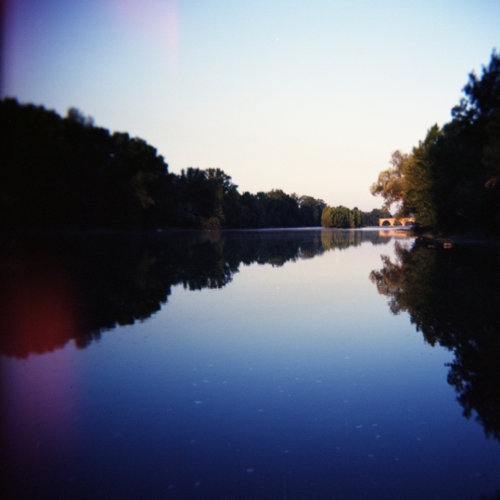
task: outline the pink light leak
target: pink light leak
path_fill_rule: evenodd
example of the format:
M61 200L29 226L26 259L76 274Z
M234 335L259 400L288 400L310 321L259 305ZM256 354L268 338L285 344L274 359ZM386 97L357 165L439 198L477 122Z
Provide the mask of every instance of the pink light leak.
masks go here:
M56 353L41 355L32 355L22 361L10 359L2 360L2 392L3 432L5 432L6 445L13 456L21 456L27 470L33 475L42 474L45 467L43 455L50 449L58 448L70 452L73 440L73 422L79 391L79 374L73 363L73 357L65 355L62 350Z
M0 327L3 331L0 351L5 357L0 360L2 375L1 394L3 418L3 428L6 438L6 445L13 455L22 455L26 469L32 477L43 476L46 465L42 456L57 443L67 450L71 445L71 428L72 416L77 398L77 378L73 357L63 350L69 340L80 337L81 329L75 294L66 277L55 269L41 265L16 274L16 280L10 280L2 291L3 299L0 308ZM21 262L16 262L11 265L21 268Z
M176 68L177 64L179 39L179 17L177 0L111 0L114 17L118 16L121 27L124 27L132 33L139 37L141 41L146 41L154 45L161 44L166 52L167 61L170 67Z
M58 274L55 270L38 269L35 273L29 271L19 275L18 280L6 288L0 309L1 319L0 324L7 332L0 344L0 352L14 357L25 358L31 354L41 354L53 351L64 347L68 341L79 337L81 332L80 320L78 310L76 306L76 297L72 287L62 274Z

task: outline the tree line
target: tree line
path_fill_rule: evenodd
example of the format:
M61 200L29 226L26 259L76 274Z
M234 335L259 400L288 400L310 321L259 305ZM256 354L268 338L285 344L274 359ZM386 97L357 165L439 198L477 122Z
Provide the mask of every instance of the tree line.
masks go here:
M187 168L178 175L169 172L168 165L156 149L139 138L131 138L127 133L113 132L94 125L92 118L84 116L77 108L70 108L64 118L42 107L29 104L21 105L15 99L5 98L0 103L0 149L3 155L0 170L0 229L115 228L149 228L168 227L205 229L295 227L357 227L368 224L378 225L377 211L363 214L358 210L328 207L322 199L286 193L279 189L253 194L246 192L240 193L229 175L217 168Z
M371 187L372 194L381 196L385 199L384 208L388 210L394 202L398 207L397 216L414 216L417 228L445 233L456 232L467 232L477 228L486 233L500 233L500 55L493 51L489 65L483 68L480 78L472 71L463 90L464 96L452 110L452 120L441 128L436 124L429 129L425 138L408 154L399 151L393 152L390 168L379 173L378 180Z
M368 213L360 210L356 207L350 209L344 206L333 207L326 205L323 210L321 218L321 225L326 228L354 228L374 226L379 226L379 218L391 218L392 216L390 212L386 208L378 209L374 209Z

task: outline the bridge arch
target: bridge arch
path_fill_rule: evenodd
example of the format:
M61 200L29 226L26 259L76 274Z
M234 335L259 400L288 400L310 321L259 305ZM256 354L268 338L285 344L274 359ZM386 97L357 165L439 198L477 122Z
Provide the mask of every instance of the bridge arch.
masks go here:
M405 218L379 218L379 226L388 226L392 227L400 225L403 226L410 226L414 224L414 218L412 217L407 217Z

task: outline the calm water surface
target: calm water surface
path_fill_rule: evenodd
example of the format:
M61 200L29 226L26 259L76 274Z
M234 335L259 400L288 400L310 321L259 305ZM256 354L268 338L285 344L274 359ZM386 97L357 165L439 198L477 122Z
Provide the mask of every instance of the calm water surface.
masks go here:
M1 357L4 471L7 498L162 499L386 499L466 499L493 498L500 489L499 316L499 249L469 246L447 250L417 246L404 232L377 231L304 230L189 234L53 236L49 238L5 238L2 247Z

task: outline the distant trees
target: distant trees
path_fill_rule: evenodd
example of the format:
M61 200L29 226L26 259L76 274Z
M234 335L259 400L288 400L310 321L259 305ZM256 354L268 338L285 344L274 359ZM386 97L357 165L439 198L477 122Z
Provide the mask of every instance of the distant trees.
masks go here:
M137 228L170 227L201 229L303 227L355 228L364 225L378 225L378 216L345 207L330 207L322 200L306 195L288 194L280 189L257 193L239 192L231 177L219 168L202 169L190 167L177 174L169 173L167 164L157 150L140 138L131 138L127 133L113 132L94 125L94 121L75 108L70 108L65 118L40 106L20 105L15 99L0 100L0 149L2 156L0 167L0 229L117 228Z
M392 216L388 210L382 209L374 209L369 212L360 211L356 206L352 209L342 206L333 207L326 205L325 206L322 213L321 220L322 226L326 228L354 228L375 226L379 226L379 218L391 218Z
M334 207L326 206L323 211L321 220L323 227L330 228L352 228L361 227L363 222L362 219L362 212L356 208L352 210L342 206Z
M326 205L325 201L316 199L310 196L302 196L298 199L302 222L304 226L321 226L321 221L322 213Z
M174 220L182 227L188 227L208 229L219 229L223 226L225 217L223 207L225 197L232 187L231 178L219 169L202 170L195 168L188 168L187 171L183 170L180 176L174 178L176 204L176 216Z
M380 173L378 180L371 187L372 194L381 196L385 199L384 208L389 208L394 202L398 208L398 216L414 215L416 224L422 229L433 229L446 232L467 230L478 228L488 232L500 232L500 55L493 51L488 67L483 67L481 78L471 73L467 84L463 89L465 96L452 111L452 120L441 128L435 125L428 130L425 140L414 147L412 153L407 155L397 151L392 156L390 168Z
M388 210L378 209L374 209L370 212L362 212L362 227L373 226L379 226L379 218L392 218L391 214Z
M121 228L173 227L209 229L320 226L324 202L309 196L289 195L278 189L254 194L246 192L241 195L229 175L217 168L206 169L188 168L179 175L169 173L167 164L157 150L141 139L95 126L92 118L86 117L77 108L70 108L64 118L40 106L20 105L15 99L5 99L0 102L0 149L2 153L2 162L0 166L0 228L39 228L43 229L100 227Z
M321 225L321 215L323 208L326 204L321 200L308 196L299 196L294 193L290 195L279 189L275 189L268 192L259 192L255 195L245 192L241 195L236 191L230 192L226 198L227 222L226 227L243 228L288 227L312 227Z

